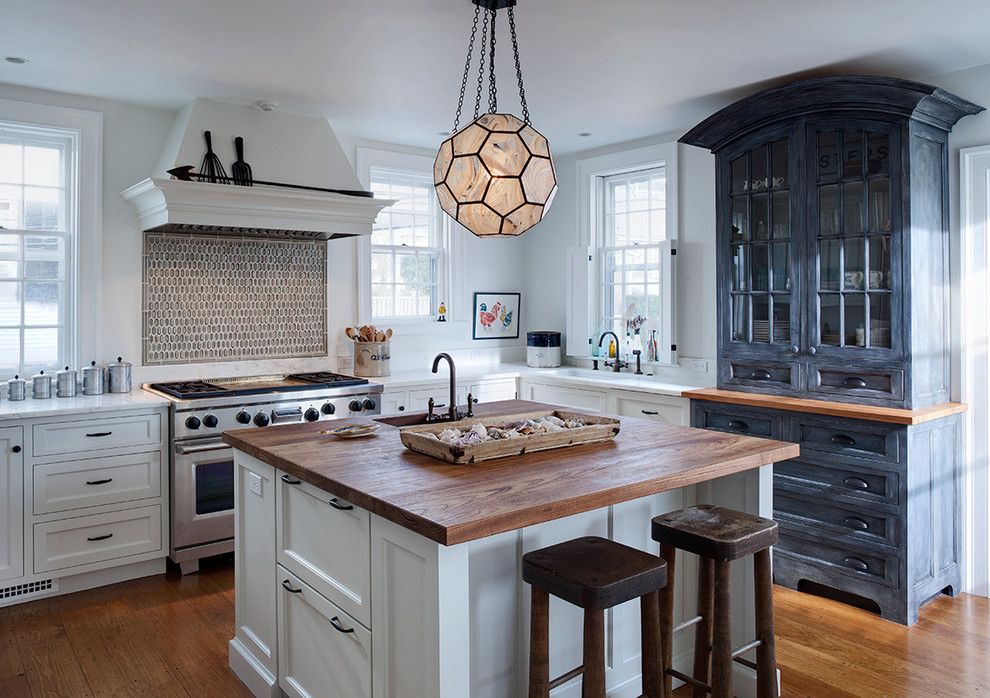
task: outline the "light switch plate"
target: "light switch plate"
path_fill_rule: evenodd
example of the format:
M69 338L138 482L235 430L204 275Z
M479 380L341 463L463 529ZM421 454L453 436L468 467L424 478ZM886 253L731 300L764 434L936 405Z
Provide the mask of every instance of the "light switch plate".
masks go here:
M353 370L353 355L342 355L337 357L337 363L338 371L344 372Z
M249 491L258 496L262 496L262 479L260 475L253 473L248 473L248 487Z
M692 371L698 373L708 373L708 361L701 359L695 359L692 364Z

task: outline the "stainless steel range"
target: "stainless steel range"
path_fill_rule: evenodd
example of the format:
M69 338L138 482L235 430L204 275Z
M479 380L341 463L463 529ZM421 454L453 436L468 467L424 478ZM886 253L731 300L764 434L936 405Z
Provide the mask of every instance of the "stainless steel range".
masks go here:
M200 558L232 551L234 531L234 487L233 450L222 441L222 431L246 428L264 428L281 424L337 419L358 415L380 415L380 395L383 388L364 379L327 372L317 372L291 375L144 384L145 389L171 399L171 468L170 483L171 537L170 556L184 574L197 572Z

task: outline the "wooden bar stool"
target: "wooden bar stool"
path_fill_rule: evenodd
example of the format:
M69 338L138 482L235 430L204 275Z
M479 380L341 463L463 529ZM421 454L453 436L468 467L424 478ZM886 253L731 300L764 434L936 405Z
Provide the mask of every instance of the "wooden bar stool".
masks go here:
M604 610L639 597L641 610L643 694L646 698L665 698L663 653L660 644L660 590L667 584L666 563L656 556L600 537L583 537L527 553L522 558L522 577L532 587L529 698L546 698L551 690L583 673L582 698L605 698ZM551 681L549 676L549 593L584 609L583 665Z
M652 521L652 538L661 543L661 555L666 562L670 581L665 588L661 624L661 640L664 651L665 689L669 694L673 676L693 686L693 698L704 698L709 691L714 698L732 698L732 661L738 662L757 671L757 698L778 698L773 620L770 548L778 540L778 527L775 521L712 505L700 505L656 517ZM754 554L756 621L757 638L734 650L731 645L730 585L730 561ZM699 572L698 615L674 627L672 615L676 548L696 554L700 557ZM697 623L693 677L672 669L671 661L673 635ZM758 660L754 663L740 656L755 648Z

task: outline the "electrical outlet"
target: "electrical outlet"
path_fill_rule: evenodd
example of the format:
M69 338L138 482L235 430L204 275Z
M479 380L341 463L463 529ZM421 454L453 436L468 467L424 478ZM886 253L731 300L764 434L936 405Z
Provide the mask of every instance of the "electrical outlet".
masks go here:
M692 371L698 373L708 373L708 361L701 359L697 359L692 361Z
M247 475L248 479L248 487L249 491L258 496L262 496L262 477L257 474L249 472Z
M353 370L354 365L353 362L353 356L349 355L342 355L337 357L337 370L343 372Z

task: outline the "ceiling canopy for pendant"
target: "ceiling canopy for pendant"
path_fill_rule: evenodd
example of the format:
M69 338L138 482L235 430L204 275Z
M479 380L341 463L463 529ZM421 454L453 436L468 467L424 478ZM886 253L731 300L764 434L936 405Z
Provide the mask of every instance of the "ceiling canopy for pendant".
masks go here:
M452 136L441 144L435 163L434 178L439 203L447 214L478 236L518 236L541 221L558 189L548 140L531 125L522 76L514 18L515 0L471 0L476 6ZM498 112L495 72L495 28L498 9L505 9L508 17L523 117ZM477 71L477 87L473 122L458 131L482 11L483 15L480 59ZM488 80L488 112L479 115L486 76Z

